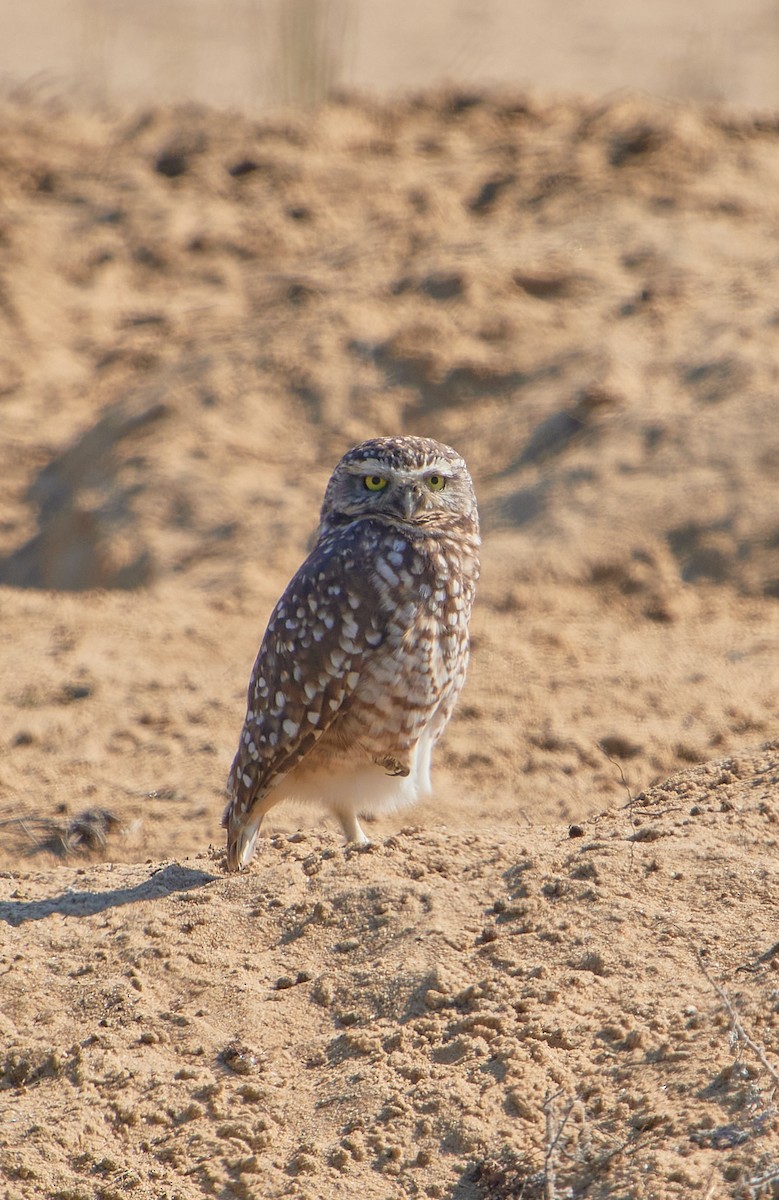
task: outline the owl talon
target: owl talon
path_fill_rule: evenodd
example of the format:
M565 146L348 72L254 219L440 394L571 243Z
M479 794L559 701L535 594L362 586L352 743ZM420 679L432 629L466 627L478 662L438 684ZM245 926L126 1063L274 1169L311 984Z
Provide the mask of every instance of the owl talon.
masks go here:
M407 777L410 773L410 766L402 762L398 759L390 755L378 757L373 760L376 764L384 769L389 776L396 776Z

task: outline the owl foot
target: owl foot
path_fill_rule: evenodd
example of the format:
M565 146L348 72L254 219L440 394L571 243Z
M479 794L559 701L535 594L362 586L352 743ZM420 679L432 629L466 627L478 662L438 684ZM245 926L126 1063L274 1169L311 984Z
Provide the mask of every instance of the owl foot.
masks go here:
M370 840L364 832L359 822L357 815L352 811L341 811L336 814L340 823L347 842L355 844L359 846L365 846L370 844Z
M385 770L388 775L406 777L410 774L410 766L402 762L398 759L390 755L386 755L380 757L374 758L374 762Z

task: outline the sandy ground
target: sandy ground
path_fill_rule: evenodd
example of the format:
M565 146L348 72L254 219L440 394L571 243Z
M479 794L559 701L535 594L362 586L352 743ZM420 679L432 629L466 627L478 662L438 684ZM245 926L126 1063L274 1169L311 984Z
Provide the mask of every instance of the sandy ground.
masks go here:
M251 120L192 107L111 119L8 102L0 120L0 645L0 947L0 1167L9 1197L394 1196L560 1200L564 1197L771 1197L779 1194L776 931L779 662L778 365L779 126L776 121L622 96L603 103L454 90L390 104L345 99L310 114ZM402 431L451 442L469 461L484 517L484 563L469 684L436 762L436 796L407 816L372 822L373 850L349 851L324 818L280 807L249 875L225 878L219 820L251 665L271 606L304 554L330 467L360 437Z

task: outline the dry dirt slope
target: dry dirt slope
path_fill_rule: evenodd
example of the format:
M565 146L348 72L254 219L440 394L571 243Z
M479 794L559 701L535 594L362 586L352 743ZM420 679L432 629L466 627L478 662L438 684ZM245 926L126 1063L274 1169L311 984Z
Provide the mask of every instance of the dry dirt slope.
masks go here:
M522 831L407 829L365 851L345 850L334 836L298 834L268 841L248 876L224 877L221 851L163 865L113 865L2 875L3 1056L0 1163L9 1198L49 1196L248 1197L546 1197L770 1197L779 1194L779 1055L779 947L776 942L779 751L769 748L690 771L577 829L553 826Z
M773 270L779 226L779 132L775 121L628 97L557 101L452 91L386 104L351 99L262 121L195 108L104 118L22 104L5 106L0 124L0 644L5 668L0 695L0 819L27 814L26 829L6 824L0 862L17 863L42 817L67 819L89 805L114 810L129 833L111 843L116 858L194 853L218 837L223 785L242 714L246 682L268 612L304 553L329 471L349 444L376 433L419 432L453 443L469 460L484 517L484 564L468 689L437 767L438 797L414 819L472 826L473 821L575 820L621 800L620 768L634 792L677 770L773 736L779 714L779 461L777 304ZM280 810L275 828L291 832L298 818Z
M779 227L779 127L773 117L738 117L628 98L559 102L452 92L384 105L350 100L263 123L193 108L114 119L9 104L0 123L0 652L0 790L2 913L0 1166L8 1196L339 1196L707 1198L777 1195L776 750L745 750L775 734L779 714L776 238ZM403 833L396 818L372 826L376 849L356 855L313 818L281 810L255 869L241 880L222 876L219 817L249 671L267 613L303 554L328 472L347 445L368 434L427 433L457 445L472 466L484 518L484 563L468 689L437 762L437 793ZM57 831L88 805L116 813L102 865L57 864ZM615 806L688 765L724 756L618 810Z
M0 578L10 584L61 587L130 586L195 567L251 559L284 570L286 538L310 527L322 484L311 464L331 465L349 443L378 430L429 432L464 449L477 476L487 529L512 535L503 545L513 566L577 578L663 540L684 581L731 581L750 595L775 595L778 575L776 468L777 307L773 276L779 209L779 135L775 119L730 116L630 97L545 104L530 97L453 93L388 105L348 102L265 122L191 108L110 120L8 105L0 131L4 247L0 397L7 436L0 448L6 510L0 532Z

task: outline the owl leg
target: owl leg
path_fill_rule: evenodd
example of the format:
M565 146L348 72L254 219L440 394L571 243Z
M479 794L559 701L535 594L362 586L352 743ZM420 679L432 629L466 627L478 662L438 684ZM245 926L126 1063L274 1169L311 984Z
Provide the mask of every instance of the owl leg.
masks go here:
M334 811L340 823L347 842L362 846L369 845L371 841L364 832L359 822L357 815L353 809L343 809Z

